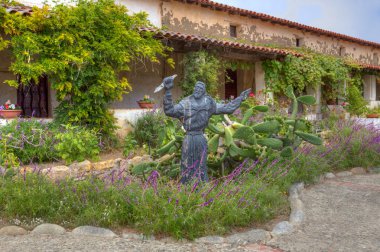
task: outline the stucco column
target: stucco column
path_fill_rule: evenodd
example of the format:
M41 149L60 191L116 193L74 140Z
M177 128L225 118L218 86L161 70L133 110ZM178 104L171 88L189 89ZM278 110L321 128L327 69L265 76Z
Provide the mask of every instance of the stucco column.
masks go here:
M376 99L376 76L372 75L365 75L364 78L364 98L368 101L375 101Z
M255 62L255 80L256 88L255 93L258 94L260 90L263 94L264 89L266 89L265 80L265 74L264 70L262 66L262 62L260 60L259 62ZM274 97L272 92L268 92L266 96L267 100L269 100L273 101L273 97Z
M316 86L318 87L308 87L307 90L307 94L310 95L314 96L316 99L316 104L313 111L316 115L316 119L322 119L321 105L322 105L321 99L322 95L321 94L322 92L321 85Z

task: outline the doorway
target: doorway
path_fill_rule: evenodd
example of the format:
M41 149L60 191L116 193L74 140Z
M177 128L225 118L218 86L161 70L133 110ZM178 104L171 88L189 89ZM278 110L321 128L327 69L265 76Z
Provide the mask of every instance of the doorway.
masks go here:
M225 99L227 99L236 98L237 96L237 72L236 70L228 69L226 70L225 83Z
M39 83L35 83L34 81L30 81L28 85L24 85L20 84L17 91L17 102L21 107L23 111L22 116L26 117L30 117L47 118L49 114L48 111L48 81L46 76L39 77Z

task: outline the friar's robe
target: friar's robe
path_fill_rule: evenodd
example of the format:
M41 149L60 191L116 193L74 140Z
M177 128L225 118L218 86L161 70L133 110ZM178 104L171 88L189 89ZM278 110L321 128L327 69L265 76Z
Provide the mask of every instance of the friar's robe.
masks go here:
M244 98L240 96L233 100L227 104L216 103L210 96L205 95L196 101L193 95L186 97L177 104L173 104L171 92L170 90L166 90L164 101L164 113L168 116L180 119L183 123L186 134L182 145L181 166L181 182L185 183L193 179L199 179L203 181L208 181L207 168L207 140L204 135L204 131L208 124L209 119L212 115L223 114L232 114L241 104Z

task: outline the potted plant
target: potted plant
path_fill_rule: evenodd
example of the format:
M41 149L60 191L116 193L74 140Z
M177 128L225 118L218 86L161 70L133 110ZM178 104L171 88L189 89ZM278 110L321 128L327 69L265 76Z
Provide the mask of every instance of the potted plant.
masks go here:
M379 118L380 116L380 107L376 107L378 108L375 108L368 110L368 113L366 115L367 118Z
M12 104L10 100L7 100L5 104L0 106L0 117L7 119L11 118L15 118L19 116L22 112L22 110L20 106L15 104Z
M140 108L144 108L149 109L153 108L155 103L153 98L149 98L151 97L148 95L144 95L143 99L142 99L136 102L139 104Z

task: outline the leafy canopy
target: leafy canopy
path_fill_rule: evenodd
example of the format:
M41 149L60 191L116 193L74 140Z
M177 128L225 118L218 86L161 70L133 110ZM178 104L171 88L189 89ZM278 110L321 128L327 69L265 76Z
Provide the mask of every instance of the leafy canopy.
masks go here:
M135 61L143 62L147 60L154 62L159 62L158 57L165 56L168 48L153 38L153 34L139 31L138 27L149 27L153 25L148 21L146 13L137 13L130 16L126 7L115 4L113 0L76 0L73 5L59 4L53 7L34 8L31 16L23 16L19 14L7 14L3 8L0 12L0 16L5 33L10 35L9 45L13 54L12 71L21 76L21 82L27 85L33 81L37 82L38 78L44 74L48 75L53 89L55 89L57 98L60 103L56 110L56 118L59 122L85 125L98 130L106 135L112 135L115 129L114 118L107 109L108 105L115 100L121 99L122 95L132 90L127 78L118 78L121 72L130 70L130 62ZM7 82L11 86L18 86L16 82L11 80ZM4 40L1 45L6 46Z

